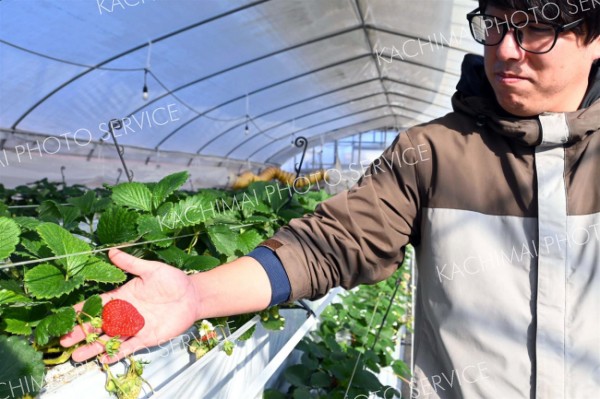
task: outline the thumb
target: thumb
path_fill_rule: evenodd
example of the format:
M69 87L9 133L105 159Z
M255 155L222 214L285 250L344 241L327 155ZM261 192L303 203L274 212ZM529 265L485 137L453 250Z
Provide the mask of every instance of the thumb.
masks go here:
M111 261L114 265L125 271L134 275L142 277L147 274L154 271L157 267L156 262L148 261L135 257L117 249L111 249L108 254Z

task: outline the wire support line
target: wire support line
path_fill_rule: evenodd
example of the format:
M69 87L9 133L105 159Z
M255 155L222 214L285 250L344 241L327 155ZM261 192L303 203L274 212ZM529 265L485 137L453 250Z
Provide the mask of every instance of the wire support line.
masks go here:
M0 38L0 42L6 45L27 53L47 59L69 65L86 68L93 70L99 70L119 72L146 72L152 76L155 80L166 92L166 93L174 98L191 111L199 115L203 112L198 111L184 101L165 85L149 68L149 58L146 62L146 66L134 68L119 68L95 66L71 61L48 55L23 47ZM244 119L245 116L227 119L213 117L206 115L201 115L204 117L211 120L221 122L234 122Z
M147 70L148 74L152 76L155 80L166 92L166 94L171 96L174 98L187 108L194 113L198 115L214 121L223 122L234 122L239 121L245 118L245 116L238 117L234 118L228 118L230 119L212 117L205 114L197 110L193 107L183 100L171 90L150 70Z
M118 249L132 247L152 243L171 240L178 238L182 238L191 237L195 235L195 233L191 233L184 235L174 237L152 240L136 243L127 243L115 246L87 251L57 256L18 262L14 263L6 263L0 264L0 270L10 269L14 267L40 263L50 261L63 259L68 258L73 256L92 255L99 253L106 252L112 249Z
M42 205L37 205L33 204L31 205L18 205L8 206L7 209L27 209L36 208ZM69 203L64 203L66 204L59 204L57 205L64 206L73 206L73 205Z
M49 261L64 259L74 256L93 255L98 253L107 252L112 249L117 249L134 247L143 245L172 240L180 238L186 238L195 236L198 233L192 233L171 237L139 242L119 244L120 245L80 252L56 256L13 263L4 263L0 264L0 270L10 269L18 266L22 266L41 263ZM229 226L230 229L232 230L255 225L256 224L246 224L242 225ZM215 225L227 226L226 224L217 224Z
M348 383L347 388L344 394L344 399L348 398L348 394L354 378L361 358L362 353L359 353L356 360L350 379ZM365 337L367 337L370 331L380 302L383 295L379 295L376 304L375 304L369 325L365 334Z
M84 64L71 61L51 56L32 50L26 48L7 41L3 39L0 39L0 43L2 43L6 45L30 54L54 61L70 65L75 66L91 69L111 71L124 72L129 72L144 71L145 67L133 68L121 68L103 67Z
M271 136L268 134L257 125L254 119L255 118L249 117L249 121L255 126L258 131L258 133L263 135L272 140L277 140L281 138L282 137L275 137Z

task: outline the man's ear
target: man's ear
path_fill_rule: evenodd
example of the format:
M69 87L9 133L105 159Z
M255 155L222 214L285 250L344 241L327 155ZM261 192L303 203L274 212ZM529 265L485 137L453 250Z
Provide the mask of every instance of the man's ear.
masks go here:
M592 51L592 57L598 62L599 59L600 61L600 36L597 36L590 44Z

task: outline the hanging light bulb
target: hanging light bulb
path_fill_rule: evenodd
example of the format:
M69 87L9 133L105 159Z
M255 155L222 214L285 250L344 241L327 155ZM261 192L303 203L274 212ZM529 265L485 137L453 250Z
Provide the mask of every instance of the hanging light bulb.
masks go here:
M244 133L246 136L250 134L248 123L250 118L249 115L249 106L250 108L249 100L249 96L250 95L246 94L246 121L245 126Z
M144 69L144 83L142 97L144 101L147 101L149 97L148 89L147 84L147 77L148 69Z

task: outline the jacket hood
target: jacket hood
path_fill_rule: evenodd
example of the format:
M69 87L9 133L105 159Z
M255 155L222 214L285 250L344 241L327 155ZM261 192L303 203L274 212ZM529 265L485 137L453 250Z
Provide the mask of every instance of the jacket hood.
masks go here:
M492 88L484 72L484 64L482 56L467 53L462 64L461 78L457 86L457 91L452 98L452 104L455 111L467 114L477 118L479 124L484 124L498 133L512 138L524 145L531 146L539 145L542 141L541 126L538 116L525 118L512 115L503 110L497 102ZM600 69L597 62L592 69L587 93L578 111L566 113L566 118L569 129L569 137L567 144L581 140L584 136L600 129L600 86Z

